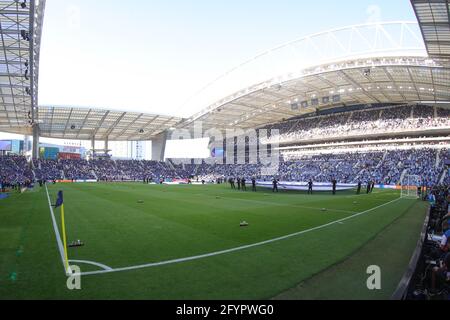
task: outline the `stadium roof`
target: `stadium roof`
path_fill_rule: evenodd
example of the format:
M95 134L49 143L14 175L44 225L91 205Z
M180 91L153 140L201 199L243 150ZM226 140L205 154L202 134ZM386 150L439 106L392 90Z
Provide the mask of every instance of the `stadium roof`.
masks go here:
M37 78L39 67L39 47L45 1L33 0L23 9L19 1L0 1L0 32L3 42L3 56L0 60L1 69L0 76L0 131L31 135L33 123L29 124L29 113L33 114L34 125L39 125L41 136L50 138L111 140L148 140L170 128L191 128L195 120L202 120L204 129L256 128L323 109L346 105L385 103L450 103L450 46L444 42L450 39L450 28L443 8L449 9L447 1L439 0L412 0L420 23L401 21L397 22L365 24L331 30L292 41L262 53L226 73L208 85L185 106L204 106L203 110L188 119L132 112L73 107L37 107ZM27 42L27 29L32 37L31 42Z
M222 88L227 81L239 83L245 81L244 74L258 74L259 70L269 69L270 61L279 61L281 66L273 68L271 79L265 74L263 80L234 93L203 110L184 123L188 128L194 121L201 120L204 128L240 128L244 129L259 127L324 109L345 105L355 105L383 103L450 103L450 69L443 59L430 59L426 51L419 26L412 22L391 22L359 25L336 29L299 39L261 54L228 73L218 83Z
M165 131L176 127L183 119L174 116L148 114L137 112L119 111L95 108L76 107L64 106L40 106L37 111L40 134L41 137L48 138L75 140L90 140L94 138L98 140L123 141L140 141L151 140L152 138ZM0 127L1 131L17 134L31 135L32 127L28 125Z
M37 1L0 0L0 35L1 39L0 48L0 131L17 131L21 128L29 127L32 114L38 109L32 109L38 105L38 80L40 44L43 18L45 6L45 0Z
M303 70L301 75L293 75L291 79L276 85L264 83L257 87L249 93L237 98L230 97L230 101L225 103L189 121L199 120L203 121L205 129L214 128L230 128L234 127L246 129L258 127L264 124L269 124L313 112L317 109L331 108L335 106L384 103L407 103L418 102L427 103L446 102L450 101L450 70L425 57L392 57L369 60L365 59L348 61L326 65L320 67Z
M411 0L414 9L420 25L421 29L429 55L434 58L442 58L446 59L450 58L450 17L449 0Z
M39 118L40 136L46 137L66 139L91 140L94 136L95 140L130 141L149 140L155 136L175 126L183 119L175 117L160 115L155 115L133 112L129 112L106 110L91 108L69 107L39 106Z

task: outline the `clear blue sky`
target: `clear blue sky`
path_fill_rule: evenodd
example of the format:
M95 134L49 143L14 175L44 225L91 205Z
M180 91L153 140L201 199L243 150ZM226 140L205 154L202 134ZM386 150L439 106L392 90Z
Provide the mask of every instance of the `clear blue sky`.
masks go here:
M41 57L40 82L40 104L49 104L106 107L155 113L174 114L185 99L215 77L262 51L306 35L333 28L373 21L416 20L409 0L320 0L316 1L286 0L266 1L262 0L196 0L190 1L182 0L136 0L132 1L112 0L47 0Z

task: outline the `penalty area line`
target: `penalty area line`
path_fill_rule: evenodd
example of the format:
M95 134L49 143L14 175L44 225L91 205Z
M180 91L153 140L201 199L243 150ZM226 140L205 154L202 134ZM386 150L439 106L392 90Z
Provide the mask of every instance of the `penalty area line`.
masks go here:
M323 229L336 224L341 224L344 222L366 214L401 200L403 198L398 198L368 210L352 215L348 217L333 221L329 223L305 230L284 236L256 243L225 250L189 257L158 262L132 266L119 268L113 268L110 270L105 270L86 272L82 272L78 274L73 274L76 276L81 276L96 275L110 273L122 272L143 269L179 263L203 259L235 252L257 247L284 240L305 234L322 229Z

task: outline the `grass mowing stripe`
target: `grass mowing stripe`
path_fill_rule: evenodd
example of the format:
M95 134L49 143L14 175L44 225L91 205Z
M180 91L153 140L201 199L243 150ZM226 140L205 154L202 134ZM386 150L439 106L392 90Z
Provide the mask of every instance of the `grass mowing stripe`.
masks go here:
M257 203L264 205L270 204L271 205L284 207L288 207L304 209L312 210L317 211L322 211L322 208L304 206L292 204L288 204L273 202L256 200L246 199L227 197L222 197L225 199L229 199L248 202ZM326 209L333 212L337 212L351 214L357 213L358 212L354 211L334 209L324 208Z
M319 226L281 237L264 241L258 243L242 246L235 248L220 251L186 258L177 259L154 263L120 268L110 270L96 271L91 272L81 273L82 276L93 275L107 273L120 272L141 269L165 265L180 263L189 261L202 259L234 252L261 246L271 243L276 242L294 237L311 232L325 228L336 224L350 220L378 209L389 205L403 199L399 198L389 202L376 207L353 215L345 218L341 219Z

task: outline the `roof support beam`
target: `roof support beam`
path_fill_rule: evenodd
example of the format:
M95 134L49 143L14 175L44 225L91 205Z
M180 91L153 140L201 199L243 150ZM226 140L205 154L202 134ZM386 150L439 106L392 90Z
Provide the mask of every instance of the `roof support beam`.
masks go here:
M84 119L78 131L77 136L77 140L78 138L86 123L86 122L88 119L92 111L92 109L89 109L89 110Z
M103 136L103 140L106 137L110 136L110 135L114 129L120 122L125 116L127 113L125 112L123 113L122 113L120 117L113 123L107 131L107 133Z
M96 136L100 128L102 128L103 125L110 112L111 111L106 111L99 124L95 130L94 131L92 135L94 137Z
M116 135L119 137L121 136L127 131L140 119L141 119L144 114L142 113L136 118L126 127L118 134ZM106 137L108 136L104 137L105 139L109 137Z

